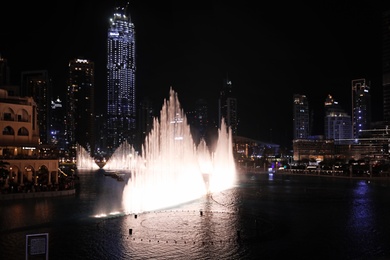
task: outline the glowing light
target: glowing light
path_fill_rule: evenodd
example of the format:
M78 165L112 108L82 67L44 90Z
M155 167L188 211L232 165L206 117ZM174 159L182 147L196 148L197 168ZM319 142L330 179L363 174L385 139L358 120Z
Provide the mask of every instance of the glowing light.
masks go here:
M127 143L122 144L114 153L103 168L112 170L127 169L132 173L124 188L122 199L122 204L125 214L140 213L174 206L200 198L210 192L221 191L232 187L235 181L236 170L232 150L232 135L231 130L227 128L223 119L219 130L215 151L211 152L202 139L197 148L193 140L185 114L181 108L177 95L171 88L169 100L165 100L160 113L160 121L156 117L153 122L153 128L145 140L141 154L136 153L132 147ZM179 142L175 142L175 137L181 137ZM208 182L204 181L203 175L207 176Z
M94 216L96 217L94 218L103 218L108 216L105 214L98 214Z
M76 150L77 158L77 163L76 165L78 169L99 169L99 167L96 163L93 157L90 156L89 152L84 149L81 145L77 144Z

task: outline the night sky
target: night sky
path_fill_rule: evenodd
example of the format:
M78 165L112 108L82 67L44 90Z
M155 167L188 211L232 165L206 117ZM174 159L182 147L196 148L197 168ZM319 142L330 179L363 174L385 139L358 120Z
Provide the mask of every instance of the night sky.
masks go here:
M364 78L370 81L373 107L373 121L382 120L381 51L381 13L388 7L378 1L290 1L284 1L271 4L253 1L130 1L130 14L136 30L136 91L138 101L147 95L155 102L156 108L160 109L164 99L168 97L170 86L177 92L184 111L191 111L197 98L205 98L209 103L211 116L217 115L217 99L224 79L227 75L231 81L238 100L239 126L239 135L255 139L290 146L292 139L292 102L294 93L307 95L310 107L314 112L314 125L313 134L323 134L323 105L327 95L331 94L350 115L351 107L351 79ZM46 1L29 1L25 3L14 1L0 4L1 15L0 20L0 54L7 59L11 70L13 84L19 84L20 71L47 69L53 79L55 95L65 100L66 78L69 60L80 57L95 61L97 113L104 112L106 89L106 37L109 19L113 11L115 1L69 0L48 5Z

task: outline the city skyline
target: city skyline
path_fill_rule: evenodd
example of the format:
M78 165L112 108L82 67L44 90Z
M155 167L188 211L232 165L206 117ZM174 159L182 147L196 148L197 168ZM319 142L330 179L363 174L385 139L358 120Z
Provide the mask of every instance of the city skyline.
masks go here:
M293 94L302 94L307 96L310 107L316 115L314 125L317 135L322 131L324 102L329 93L351 116L351 80L365 78L370 83L373 108L373 121L382 120L381 47L381 14L385 7L368 1L353 4L346 1L339 3L310 3L296 2L281 6L258 7L250 1L232 4L214 2L210 4L193 3L189 9L186 3L180 3L149 5L140 1L131 1L129 7L130 17L135 26L137 46L136 52L137 58L136 85L137 105L144 96L150 96L159 110L164 98L168 97L170 87L177 91L184 110L188 111L194 107L196 99L205 98L209 101L210 111L216 113L219 92L222 88L224 79L227 74L237 95L239 124L238 135L283 144L292 144L292 112ZM22 71L47 69L53 80L54 93L58 95L66 90L67 66L70 60L81 57L94 61L96 70L96 99L105 105L97 104L97 110L105 107L106 85L106 38L109 19L116 5L110 1L97 2L89 1L70 1L61 7L62 11L47 12L44 3L38 2L26 3L23 8L4 6L2 10L11 10L0 19L4 28L1 32L0 54L7 59L11 70L13 83L18 80ZM12 26L15 15L14 10L25 29Z

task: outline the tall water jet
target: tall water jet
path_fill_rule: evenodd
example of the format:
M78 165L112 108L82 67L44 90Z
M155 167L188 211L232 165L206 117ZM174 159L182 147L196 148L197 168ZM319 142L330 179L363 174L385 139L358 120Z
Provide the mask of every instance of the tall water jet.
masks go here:
M77 169L99 169L99 167L96 163L94 159L90 154L84 147L79 144L77 144L76 147L76 157L77 155L76 161L76 165Z
M122 144L110 158L103 169L127 169L131 171L131 175L124 189L122 203L124 212L128 214L138 213L171 207L200 198L209 192L220 191L232 187L236 170L232 150L232 135L223 121L219 130L216 148L214 152L210 152L203 139L197 147L192 137L187 119L180 105L177 93L170 88L169 99L164 101L160 114L160 118L153 118L153 128L146 138L140 155L127 143ZM208 184L204 180L204 175L208 175Z
M231 129L226 126L224 119L221 119L221 127L218 131L218 138L216 148L212 155L212 170L209 177L209 192L215 192L222 191L228 189L232 187L236 180L236 170L234 158L233 153L232 143L233 143L232 137L232 133Z
M133 170L137 168L140 164L140 162L138 162L142 159L140 157L132 145L131 145L126 141L120 145L114 152L110 158L105 164L102 168L106 170Z

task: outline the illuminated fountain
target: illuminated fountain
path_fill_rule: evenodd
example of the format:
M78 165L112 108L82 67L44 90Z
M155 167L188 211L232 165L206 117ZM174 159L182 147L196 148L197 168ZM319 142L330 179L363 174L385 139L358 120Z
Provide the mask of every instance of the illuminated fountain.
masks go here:
M77 143L76 150L76 156L77 154L76 163L77 169L99 169L99 167L96 163L94 159L90 154L85 148L78 144Z
M232 137L231 130L227 128L223 120L219 130L217 144L214 152L210 152L204 140L197 147L192 137L185 114L181 107L176 93L171 88L169 100L165 100L160 113L160 118L154 118L153 128L146 138L142 148L142 154L137 154L129 143L122 144L109 159L103 168L111 170L130 170L131 176L124 188L122 202L125 214L139 213L159 209L167 208L197 199L211 192L221 191L232 187L235 181L236 170L232 150Z
M107 161L103 167L103 169L108 170L133 170L137 168L140 164L141 158L135 150L133 146L131 145L126 141L119 146L111 156L109 160Z

